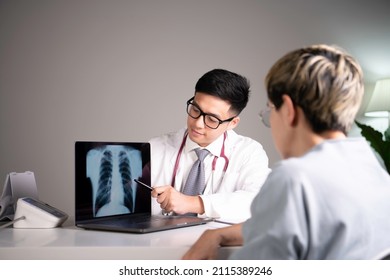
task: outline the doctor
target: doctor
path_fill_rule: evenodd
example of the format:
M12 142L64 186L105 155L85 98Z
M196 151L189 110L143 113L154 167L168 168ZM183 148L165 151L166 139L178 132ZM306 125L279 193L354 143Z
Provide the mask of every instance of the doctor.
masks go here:
M215 69L203 75L198 81L195 87L195 94L186 102L187 120L187 127L176 132L164 135L150 140L152 151L152 180L153 214L164 213L184 214L195 213L202 217L209 217L238 222L246 220L250 215L250 206L253 199L259 191L269 172L267 155L260 144L252 139L236 134L233 130L240 122L239 114L246 107L249 97L249 83L247 79L237 74L221 69ZM207 149L209 153L204 160L204 190L198 195L186 195L182 192L191 168L194 163L198 158L195 152L196 148Z

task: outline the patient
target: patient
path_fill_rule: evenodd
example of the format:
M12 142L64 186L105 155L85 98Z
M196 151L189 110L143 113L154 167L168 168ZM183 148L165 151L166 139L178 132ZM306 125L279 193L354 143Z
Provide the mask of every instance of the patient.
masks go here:
M235 259L373 259L390 247L390 176L379 164L366 141L362 138L346 138L361 103L364 89L362 71L357 61L341 49L325 45L315 45L293 51L285 55L273 65L265 79L268 98L267 108L261 112L261 116L264 124L271 127L274 143L283 160L276 164L261 190L252 203L251 210L252 217L246 222L225 228L206 231L185 255L182 259L216 259L219 246L242 245L231 257Z

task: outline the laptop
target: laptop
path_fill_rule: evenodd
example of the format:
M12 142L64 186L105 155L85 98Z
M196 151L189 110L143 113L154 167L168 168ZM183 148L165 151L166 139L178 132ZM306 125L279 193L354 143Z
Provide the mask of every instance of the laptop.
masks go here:
M151 148L148 142L104 142L76 141L75 146L75 226L86 229L136 233L146 233L204 224L210 220L192 216L167 216L151 214L151 190L134 181L136 179L148 185L151 181Z

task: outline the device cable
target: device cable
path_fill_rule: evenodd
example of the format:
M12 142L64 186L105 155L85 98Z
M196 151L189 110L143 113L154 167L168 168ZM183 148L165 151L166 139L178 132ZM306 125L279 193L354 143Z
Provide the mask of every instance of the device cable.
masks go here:
M27 217L24 216L22 216L16 219L1 225L0 224L0 229L5 228L11 225L12 225L18 221L23 220Z

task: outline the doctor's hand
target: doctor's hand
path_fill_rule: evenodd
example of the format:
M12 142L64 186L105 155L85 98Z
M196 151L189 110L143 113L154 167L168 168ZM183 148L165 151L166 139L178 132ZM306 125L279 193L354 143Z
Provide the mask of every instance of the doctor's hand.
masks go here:
M203 202L200 196L189 196L182 193L176 190L172 186L166 185L168 186L164 186L154 187L151 194L157 201L162 209L167 212L173 212L180 215L188 213L193 213L204 214L204 209Z

